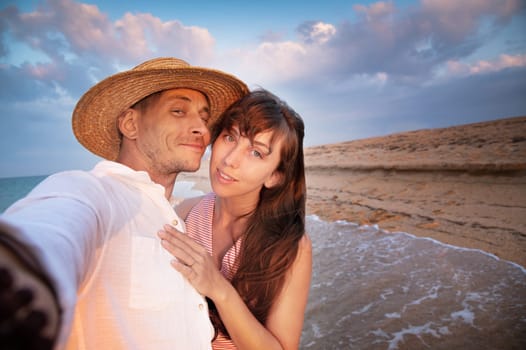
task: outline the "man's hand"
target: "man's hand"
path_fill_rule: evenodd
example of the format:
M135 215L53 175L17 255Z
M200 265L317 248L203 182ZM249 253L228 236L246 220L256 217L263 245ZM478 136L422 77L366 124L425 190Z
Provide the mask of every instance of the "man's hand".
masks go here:
M51 283L41 268L39 262L26 247L9 235L0 232L0 349L11 350L43 350L52 349L60 328L60 311L55 292Z

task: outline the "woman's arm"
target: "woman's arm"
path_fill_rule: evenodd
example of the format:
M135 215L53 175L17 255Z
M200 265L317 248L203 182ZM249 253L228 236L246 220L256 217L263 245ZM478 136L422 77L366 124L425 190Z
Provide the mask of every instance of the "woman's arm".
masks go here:
M174 268L183 274L198 291L213 300L227 329L238 349L298 349L310 284L312 265L312 251L310 239L305 235L300 242L297 256L287 275L284 287L270 311L269 317L266 325L262 325L252 314L230 282L224 278L205 249L188 237L167 225L164 231L158 232L164 247L178 259L173 262Z
M312 245L309 237L306 233L299 243L298 254L293 265L290 269L282 291L275 302L270 311L266 326L271 333L280 340L283 349L298 349L303 325L305 311L308 299L312 272Z

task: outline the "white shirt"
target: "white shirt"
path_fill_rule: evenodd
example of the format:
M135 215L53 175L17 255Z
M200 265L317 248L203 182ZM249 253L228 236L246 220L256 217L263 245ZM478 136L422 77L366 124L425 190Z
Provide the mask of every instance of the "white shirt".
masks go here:
M184 222L178 218L166 196L164 186L153 183L146 172L135 171L119 163L102 160L91 172L71 171L52 175L36 187L30 194L7 209L0 220L17 227L22 240L34 245L47 270L55 281L64 312L63 326L58 348L77 349L210 349L213 329L209 320L206 301L169 263L173 257L161 247L157 232L168 222L184 232Z

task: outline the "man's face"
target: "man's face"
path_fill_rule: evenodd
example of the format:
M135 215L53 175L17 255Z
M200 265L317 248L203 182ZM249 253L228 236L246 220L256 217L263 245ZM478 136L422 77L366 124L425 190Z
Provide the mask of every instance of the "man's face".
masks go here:
M209 118L209 105L205 96L200 92L188 89L172 89L163 92L157 101L153 103L139 116L138 121L137 147L144 156L144 160L148 163L150 169L164 175L186 171L195 171L199 169L201 158L210 140L210 135L207 125Z

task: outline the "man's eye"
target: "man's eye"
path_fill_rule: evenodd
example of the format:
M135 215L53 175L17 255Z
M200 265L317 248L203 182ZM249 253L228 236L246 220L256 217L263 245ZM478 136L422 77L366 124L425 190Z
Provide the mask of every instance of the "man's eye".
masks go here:
M252 150L252 155L258 158L263 158L263 157L262 153L257 150Z

